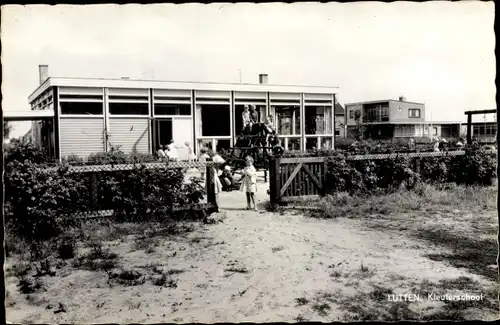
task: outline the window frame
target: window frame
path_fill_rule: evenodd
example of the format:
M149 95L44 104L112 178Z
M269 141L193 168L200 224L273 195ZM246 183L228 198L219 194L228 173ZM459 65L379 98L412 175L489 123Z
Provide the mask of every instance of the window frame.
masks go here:
M419 108L412 108L408 109L408 118L421 118L421 109ZM413 112L418 112L418 117L417 115L413 116L412 113Z

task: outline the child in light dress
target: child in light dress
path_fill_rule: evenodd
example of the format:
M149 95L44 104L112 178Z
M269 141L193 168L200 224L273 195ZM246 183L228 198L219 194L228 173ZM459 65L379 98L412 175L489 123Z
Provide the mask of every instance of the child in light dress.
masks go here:
M167 147L168 150L166 154L170 161L177 161L178 159L178 154L177 149L175 145L174 140L172 139Z
M223 187L218 174L220 168L225 162L225 161L216 151L212 151L210 154L211 159L212 157L213 165L213 179L214 185L215 199L217 207L219 207L220 206L219 201L219 194L223 191Z
M186 148L187 146L188 156L188 161L191 162L195 161L196 159L196 155L195 155L192 147L191 146L189 141L186 141L185 144Z
M246 157L246 167L243 172L243 177L242 184L240 190L245 192L247 201L247 210L252 209L252 205L253 203L253 208L256 212L257 210L255 199L255 193L257 190L257 179L256 170L253 164L254 161L252 157Z
M199 161L203 163L206 163L208 158L210 158L210 157L207 153L207 149L205 148L201 148L200 150L200 154ZM205 179L205 168L202 168L200 172L201 172L201 178L204 179Z

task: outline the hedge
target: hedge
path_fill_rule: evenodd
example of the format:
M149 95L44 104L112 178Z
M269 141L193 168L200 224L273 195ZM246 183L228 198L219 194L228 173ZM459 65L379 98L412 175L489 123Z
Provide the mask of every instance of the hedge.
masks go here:
M5 181L6 203L6 223L17 235L29 240L43 240L57 236L67 228L75 225L76 219L74 215L88 211L90 199L90 179L87 173L68 173L68 163L57 164L54 169L46 169L54 166L54 162L46 158L46 154L32 145L19 143L11 147L4 155L6 166ZM206 193L200 178L192 178L189 183L184 182L185 175L182 169L170 169L164 168L148 169L138 162L132 170L99 173L98 178L99 197L97 202L100 209L113 209L118 220L137 221L165 219L171 218L170 209L174 204L200 203ZM133 162L134 156L116 150L105 156L93 155L96 162L100 156L102 162Z
M376 191L388 191L403 186L410 189L420 182L431 183L455 183L459 185L478 185L487 186L492 185L497 175L497 161L496 156L486 151L476 144L466 148L464 155L456 156L428 157L420 159L420 172L415 171L415 161L403 156L382 160L371 160L347 161L345 153L336 153L327 157L326 183L326 193L339 192L359 193L363 192L368 193Z

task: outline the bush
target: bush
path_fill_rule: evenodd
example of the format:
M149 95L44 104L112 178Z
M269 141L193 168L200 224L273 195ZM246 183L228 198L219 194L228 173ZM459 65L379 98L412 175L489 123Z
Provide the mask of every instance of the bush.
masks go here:
M5 176L5 183L6 199L9 203L9 208L6 212L6 222L11 224L14 233L28 241L43 240L57 236L69 227L75 224L75 219L68 214L87 209L86 194L87 189L81 179L67 174L67 168L61 166L49 171L43 167L26 160L22 162L14 160L7 167L8 172Z
M342 192L355 193L371 193L382 190L386 192L402 187L413 189L422 181L426 183L437 184L447 184L452 183L470 185L492 185L496 175L497 161L495 157L478 146L472 146L467 148L464 155L458 156L428 157L421 160L419 175L415 170L414 161L404 156L399 156L389 159L369 161L365 160L355 161L347 161L345 153L338 152L327 158L326 183L326 193Z
M107 184L110 195L112 196L111 201L115 210L116 216L123 220L135 221L144 220L157 217L162 218L168 217L174 204L199 203L203 197L204 191L200 181L192 180L192 184L184 184L184 173L182 169L170 169L164 168L148 169L143 166L135 166L133 170L120 172L115 175L110 177Z
M6 167L12 162L21 162L28 161L34 164L46 164L55 163L55 159L50 158L46 151L37 147L32 143L26 143L14 140L9 143L8 149L4 153L4 163Z
M86 161L80 157L73 155L65 158L63 164L51 165L45 153L31 144L13 142L4 155L7 165L5 177L6 202L5 207L6 222L14 234L29 242L54 238L76 224L75 213L88 212L90 200L90 176L85 173L68 173L68 165L136 163L131 171L118 171L100 172L98 179L98 200L96 209L113 209L121 219L144 220L153 217L168 217L174 204L188 204L201 202L205 193L202 179L194 178L185 185L183 169L148 169L139 163L154 161L154 157L136 152L127 155L115 147L109 153L93 154ZM72 254L71 246L61 247L61 254L69 258ZM50 170L46 168L50 166L56 166Z

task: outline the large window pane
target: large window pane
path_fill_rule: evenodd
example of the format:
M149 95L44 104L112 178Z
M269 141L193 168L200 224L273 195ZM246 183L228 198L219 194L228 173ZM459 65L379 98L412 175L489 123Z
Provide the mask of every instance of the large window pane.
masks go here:
M148 110L149 103L109 103L109 108L111 116L112 115L148 115L149 108Z
M202 136L230 136L230 109L229 105L201 105L201 120Z
M103 115L103 103L95 102L60 102L61 114L76 115Z
M283 135L290 135L294 134L296 135L300 135L300 107L296 106L290 107L275 107L276 115L276 119L278 134Z
M323 135L332 133L332 110L331 106L305 106L305 124L306 134L311 135L315 134L319 134Z

